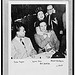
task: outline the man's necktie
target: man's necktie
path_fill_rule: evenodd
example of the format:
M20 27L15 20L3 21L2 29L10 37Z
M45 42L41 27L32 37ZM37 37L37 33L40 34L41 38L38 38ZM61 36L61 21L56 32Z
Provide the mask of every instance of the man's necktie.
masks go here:
M28 56L27 50L25 45L22 39L20 39L20 40L24 47L26 52L26 56Z
M48 24L50 27L50 14L48 20Z
M53 24L51 20L51 15L49 15L48 20L48 25L49 25L52 30L53 28Z
M24 43L21 38L20 40L23 45L25 49L26 48Z

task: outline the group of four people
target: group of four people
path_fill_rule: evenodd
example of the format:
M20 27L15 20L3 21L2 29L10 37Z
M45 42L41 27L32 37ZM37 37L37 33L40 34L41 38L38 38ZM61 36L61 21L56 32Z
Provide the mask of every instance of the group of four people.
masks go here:
M57 37L56 32L54 26L53 22L54 24L55 22L55 27L57 27L58 22L56 17L54 17L53 18L52 13L55 13L55 11L53 7L51 6L53 5L49 5L47 8L47 12L45 15L42 10L38 10L37 15L38 20L34 23L34 25L36 33L35 32L34 37L35 41L39 47L38 53L44 52L48 52L53 49L53 50L57 52L59 49L60 42L59 41ZM23 24L19 22L15 22L16 35L14 39L12 40L11 45L11 58L14 59L20 59L35 55L37 54L37 53L32 44L30 39L27 37L25 37L25 32L26 32Z

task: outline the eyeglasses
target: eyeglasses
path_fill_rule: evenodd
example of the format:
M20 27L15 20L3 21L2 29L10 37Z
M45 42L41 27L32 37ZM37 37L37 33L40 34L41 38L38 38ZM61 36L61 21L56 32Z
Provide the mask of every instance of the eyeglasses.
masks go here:
M48 11L53 9L54 8L50 9L47 9Z

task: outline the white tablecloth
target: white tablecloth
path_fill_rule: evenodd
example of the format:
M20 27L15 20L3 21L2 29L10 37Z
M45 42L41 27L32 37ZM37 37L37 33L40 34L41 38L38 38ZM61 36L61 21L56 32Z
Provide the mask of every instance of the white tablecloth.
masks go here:
M41 59L47 58L51 58L52 56L55 52L56 51L52 50L48 52L39 53L41 54L33 55L32 57L28 57L28 58Z

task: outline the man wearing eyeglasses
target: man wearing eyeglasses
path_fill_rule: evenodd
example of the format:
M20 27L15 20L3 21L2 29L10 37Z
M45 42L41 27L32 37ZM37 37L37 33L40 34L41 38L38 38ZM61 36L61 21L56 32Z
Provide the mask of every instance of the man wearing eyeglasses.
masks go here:
M54 16L55 10L52 5L48 5L47 8L47 13L44 15L46 15L46 19L48 20L46 20L48 27L48 29L52 29L53 31L54 27L53 24L54 22L57 26L58 23L57 18Z
M46 16L46 22L48 26L47 29L50 30L52 29L52 31L53 29L56 35L60 42L61 38L61 34L63 34L62 27L63 29L62 25L61 16L60 12L59 14L57 9L57 13L56 11L53 7L52 5L48 5L47 8L47 13L45 14ZM60 22L60 23L59 24L59 22Z

